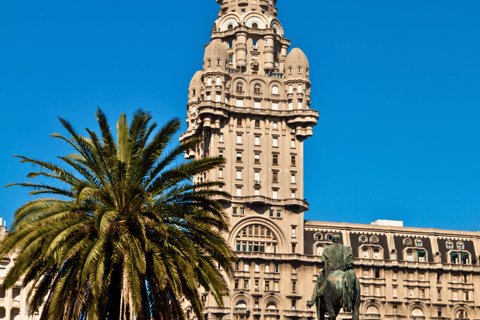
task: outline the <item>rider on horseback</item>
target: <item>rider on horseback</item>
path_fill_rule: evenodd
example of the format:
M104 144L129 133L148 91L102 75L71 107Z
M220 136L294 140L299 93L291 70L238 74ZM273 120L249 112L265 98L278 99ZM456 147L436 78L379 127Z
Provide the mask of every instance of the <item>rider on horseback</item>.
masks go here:
M324 263L324 270L318 275L311 300L307 302L307 307L312 307L317 300L318 296L322 295L325 281L329 275L336 271L341 271L345 272L349 270L353 270L353 258L352 249L349 247L341 244L341 237L338 233L333 236L333 244L326 247L321 258ZM355 280L355 274L353 271L347 273L350 274ZM346 309L351 309L351 302L349 307L345 305Z

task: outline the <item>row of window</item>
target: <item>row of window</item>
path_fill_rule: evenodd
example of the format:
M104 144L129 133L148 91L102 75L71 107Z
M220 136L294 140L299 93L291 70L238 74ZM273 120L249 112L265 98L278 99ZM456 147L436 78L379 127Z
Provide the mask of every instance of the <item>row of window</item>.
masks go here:
M254 174L254 180L255 184L260 184L261 180L260 179L260 171L255 171ZM272 172L272 182L276 183L279 182L279 176L278 172ZM236 180L242 180L242 170L238 169L236 172ZM224 169L219 167L218 176L220 179L224 178ZM296 175L295 173L291 173L291 177L290 181L292 184L296 184Z
M235 102L235 106L238 107L243 108L244 106L243 99L241 98L237 98ZM254 109L262 109L261 101L257 101L255 100L253 105ZM272 102L271 105L271 110L280 110L279 107L279 103L277 102ZM303 100L298 98L297 103L297 109L301 110L302 108L303 110ZM293 100L289 100L288 103L288 110L294 110L294 104ZM212 101L212 97L210 92L207 92L206 99L208 101ZM215 102L221 102L221 95L217 94L215 97ZM225 104L228 104L228 100L225 96ZM309 105L307 103L306 108L309 109Z
M269 217L274 218L281 218L282 216L282 211L280 210L269 209L268 211ZM241 207L236 207L235 205L232 209L233 216L234 215L245 215L245 208Z
M261 94L262 92L262 85L258 83L254 85L254 93ZM237 82L236 85L236 91L239 92L243 92L244 84L243 82ZM271 94L275 95L279 95L279 87L275 85L273 86L272 87ZM297 88L297 92L302 94L303 90L303 85L298 83ZM207 86L211 86L212 84L212 80L211 78L207 78ZM293 93L293 85L289 85L288 89L288 93ZM221 79L219 76L216 80L216 85L221 85Z
M236 188L236 194L235 192L236 197L242 197L242 187L238 186ZM276 200L277 198L278 200L278 193L279 189L273 189L272 192L272 199ZM297 193L295 189L292 189L291 192L291 198L293 199L297 199ZM254 196L260 196L260 189L259 187L254 189ZM224 191L223 190L220 186L220 191Z

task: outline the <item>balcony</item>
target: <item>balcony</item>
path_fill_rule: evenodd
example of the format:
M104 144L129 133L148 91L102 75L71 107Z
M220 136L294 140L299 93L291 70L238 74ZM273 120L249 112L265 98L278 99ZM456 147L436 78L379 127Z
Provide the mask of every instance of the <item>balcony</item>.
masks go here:
M254 185L256 186L260 186L261 185L261 181L259 180L254 180Z
M246 308L234 308L234 314L237 314L246 315L250 313L250 310Z
M313 316L315 313L316 312L312 311L294 310L283 310L283 315L286 317L297 317L301 318L304 317L308 318Z

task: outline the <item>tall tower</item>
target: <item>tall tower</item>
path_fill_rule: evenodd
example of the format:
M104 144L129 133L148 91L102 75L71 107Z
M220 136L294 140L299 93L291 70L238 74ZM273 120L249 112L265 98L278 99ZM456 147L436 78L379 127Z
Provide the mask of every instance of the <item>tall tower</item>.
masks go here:
M202 176L196 176L194 182L218 180L225 182L224 190L232 195L231 200L222 202L229 216L231 229L225 236L232 249L236 251L240 260L235 267L238 272L229 285L231 293L223 309L219 309L211 298L206 297L207 318L242 319L250 317L245 310L266 310L268 302L262 300L268 293L277 305L282 302L282 282L266 276L278 274L279 265L272 262L272 258L296 260L304 253L304 212L309 208L304 196L303 184L304 180L303 161L304 142L312 133L318 119L318 111L311 109L309 70L309 63L304 53L297 47L288 52L291 43L284 35L284 29L277 17L276 0L217 0L221 7L211 33L211 42L206 46L202 70L196 72L191 81L188 93L187 118L188 129L180 138L180 142L195 135L202 139L201 146L186 153L187 159L222 155L227 160L225 165ZM259 277L247 276L244 272L251 272Z

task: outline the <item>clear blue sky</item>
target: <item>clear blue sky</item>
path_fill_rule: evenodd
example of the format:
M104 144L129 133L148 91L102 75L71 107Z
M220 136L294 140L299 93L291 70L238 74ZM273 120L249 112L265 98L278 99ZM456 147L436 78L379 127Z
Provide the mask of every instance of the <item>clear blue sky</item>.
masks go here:
M305 194L312 207L305 219L367 223L382 218L403 220L406 226L479 231L480 195L480 1L419 0L385 1L278 0L279 16L288 38L305 52L310 62L312 89L312 107L320 111L320 119L305 147ZM56 118L60 116L72 121L78 129L95 126L94 112L97 105L105 110L113 123L122 111L130 114L139 107L150 110L160 124L175 115L185 120L188 84L195 71L202 67L203 51L219 7L214 0L190 1L94 1L26 0L0 2L0 94L1 122L0 185L23 181L30 167L18 163L11 155L18 154L48 160L67 153L66 147L48 137L53 132L63 132ZM13 211L26 200L25 192L18 188L0 189L0 216L11 222Z

